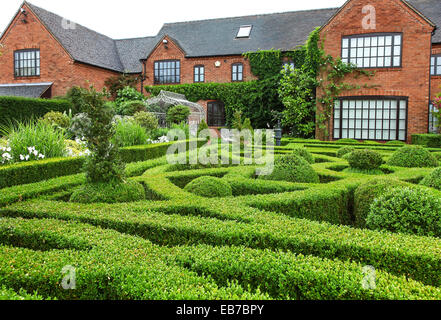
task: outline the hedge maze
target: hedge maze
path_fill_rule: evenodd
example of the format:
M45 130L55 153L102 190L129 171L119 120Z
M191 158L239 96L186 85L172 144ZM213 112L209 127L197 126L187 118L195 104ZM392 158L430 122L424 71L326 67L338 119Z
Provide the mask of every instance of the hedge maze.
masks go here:
M125 170L130 178L143 184L148 200L121 204L82 204L67 202L74 189L84 181L83 174L67 175L25 185L14 185L0 190L0 297L35 299L441 299L441 239L357 228L354 212L354 193L358 186L379 176L345 171L349 162L337 156L340 144L293 140L286 140L283 147L275 147L276 158L304 145L314 156L313 170L319 175L320 183L301 183L255 179L255 166L185 167L167 164L165 156L129 164ZM196 179L208 176L220 179L231 187L232 196L203 197L185 190L186 186ZM434 168L404 168L381 165L382 177L395 178L408 185L414 185L430 174ZM352 144L354 148L378 150L386 161L401 146L363 145ZM62 288L64 266L74 266L77 286L71 291ZM366 266L375 267L375 288L365 288ZM440 195L434 188L430 191Z

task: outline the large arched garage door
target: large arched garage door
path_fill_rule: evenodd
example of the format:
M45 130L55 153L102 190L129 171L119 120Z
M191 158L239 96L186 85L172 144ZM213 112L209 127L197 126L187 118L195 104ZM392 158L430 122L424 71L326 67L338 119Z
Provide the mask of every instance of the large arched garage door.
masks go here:
M224 104L220 101L210 101L212 102L208 102L207 106L208 126L213 127L222 127L226 125L226 121L225 108Z

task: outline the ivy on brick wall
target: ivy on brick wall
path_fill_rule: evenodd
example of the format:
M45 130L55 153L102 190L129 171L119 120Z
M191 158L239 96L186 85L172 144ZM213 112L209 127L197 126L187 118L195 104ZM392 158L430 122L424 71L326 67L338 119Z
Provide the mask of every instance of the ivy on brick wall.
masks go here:
M150 86L145 87L147 92L155 96L162 90L184 94L188 100L195 102L202 100L217 100L221 101L225 104L227 124L231 124L233 119L233 115L236 110L242 111L243 116L250 119L254 128L265 128L274 126L273 111L281 112L283 109L283 105L279 97L278 92L279 83L281 78L281 72L283 60L286 59L293 61L296 65L302 65L304 58L304 51L302 48L294 51L282 52L279 50L265 50L245 53L244 57L249 60L252 73L258 77L258 80L246 82L234 83L203 83L172 85Z

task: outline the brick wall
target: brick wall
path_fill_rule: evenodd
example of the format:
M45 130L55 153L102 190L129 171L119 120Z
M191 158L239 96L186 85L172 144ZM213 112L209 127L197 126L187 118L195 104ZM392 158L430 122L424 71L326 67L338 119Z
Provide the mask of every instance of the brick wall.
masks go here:
M426 133L428 129L428 116L431 44L431 33L433 29L427 22L399 0L351 0L329 24L322 29L321 35L325 42L325 51L335 57L341 57L341 43L342 36L372 33L403 32L402 68L370 69L375 72L375 76L370 80L365 77L356 79L350 75L344 82L361 85L366 84L372 85L379 84L378 88L355 90L348 92L343 92L341 96L405 96L409 98L408 109L408 130L407 137L409 142L412 134L417 133ZM362 10L368 4L374 6L376 10L376 29L365 30L362 26L363 15ZM317 136L324 139L323 132L317 128ZM329 132L333 132L332 123Z
M22 17L21 13L14 19L11 25L5 33L1 40L4 47L2 50L3 53L0 59L0 83L28 83L53 82L52 92L52 96L57 96L64 95L68 89L74 86L88 86L87 81L92 84L99 90L103 88L105 80L109 77L119 73L110 71L104 69L75 62L58 42L52 36L32 13L31 10L24 5L27 12L27 24L21 21ZM27 49L31 48L40 49L41 73L39 77L32 77L14 78L14 50Z
M154 62L161 60L180 60L181 66L181 84L194 83L194 66L199 65L205 65L205 82L213 82L222 83L231 82L232 78L231 72L232 64L240 62L244 64L244 81L249 81L257 78L251 73L251 68L249 62L242 56L205 57L199 58L186 58L182 49L169 37L164 37L168 41L167 48L161 41L148 58L146 62L146 78L145 85L154 85ZM217 61L221 62L220 67L216 67L215 64Z

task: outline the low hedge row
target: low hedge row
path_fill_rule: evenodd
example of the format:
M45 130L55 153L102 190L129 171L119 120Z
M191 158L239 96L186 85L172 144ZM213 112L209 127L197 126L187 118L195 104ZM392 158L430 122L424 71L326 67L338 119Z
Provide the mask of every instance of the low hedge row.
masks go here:
M93 227L89 225L51 220L4 219L0 220L0 243L7 243L9 246L0 246L0 284L15 290L24 289L30 292L38 291L40 296L75 300L79 299L108 300L120 299L159 300L184 300L199 299L204 300L231 299L248 300L269 298L265 294L248 292L235 283L219 287L212 279L199 275L176 264L168 263L164 259L167 248L161 248L141 238L124 235L114 231ZM61 287L65 276L62 271L65 266L74 266L76 273L76 290L66 290ZM87 249L77 247L78 243L87 243ZM56 250L43 251L34 249L39 247ZM45 247L41 243L46 243Z
M357 229L306 220L285 217L278 214L245 207L239 202L232 203L218 199L209 200L187 196L187 198L160 203L172 209L177 202L176 212L163 213L153 209L155 203L149 204L148 210L144 202L120 205L83 205L39 200L15 204L0 210L1 216L30 218L72 220L143 237L158 244L170 246L188 244L199 244L203 243L217 246L230 245L241 245L253 248L290 250L295 253L333 259L350 260L381 269L396 275L404 275L429 285L441 285L441 258L439 254L441 247L441 240L436 239ZM196 202L200 216L204 214L205 209L209 214L205 217L177 213L185 207L195 208ZM213 211L220 216L249 218L249 222L239 222L231 220L221 220L213 217Z
M27 184L58 177L71 175L79 173L84 163L84 157L79 157L77 158L58 158L42 160L38 161L26 162L5 166L0 166L0 188L5 188L13 186Z
M2 96L0 99L0 124L7 125L16 121L26 121L44 116L47 112L51 111L68 112L72 107L70 103L66 100L44 99L39 99L19 97L10 97Z
M338 299L361 300L378 300L389 299L393 300L408 299L439 299L441 292L440 288L425 286L418 282L401 277L397 277L380 270L375 270L375 289L363 288L363 278L367 276L361 264L324 259L310 256L296 255L285 252L276 252L269 250L254 250L242 247L221 247L200 246L179 248L174 255L176 260L182 265L200 274L210 275L218 284L227 285L231 279L237 279L243 287L258 288L275 299L320 300L334 300Z
M441 148L441 134L415 134L411 136L412 142L412 144L418 145L422 145L426 147L433 148Z

